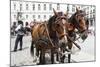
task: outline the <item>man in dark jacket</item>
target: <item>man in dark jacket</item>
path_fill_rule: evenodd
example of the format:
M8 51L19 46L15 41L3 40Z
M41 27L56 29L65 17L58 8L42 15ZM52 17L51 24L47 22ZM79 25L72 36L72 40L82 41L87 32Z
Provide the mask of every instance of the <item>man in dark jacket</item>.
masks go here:
M15 43L14 52L18 51L17 50L18 43L20 42L20 49L18 50L22 50L23 41L23 37L26 32L25 31L23 26L23 22L22 21L18 21L18 25L16 29L15 30L17 33L17 35Z

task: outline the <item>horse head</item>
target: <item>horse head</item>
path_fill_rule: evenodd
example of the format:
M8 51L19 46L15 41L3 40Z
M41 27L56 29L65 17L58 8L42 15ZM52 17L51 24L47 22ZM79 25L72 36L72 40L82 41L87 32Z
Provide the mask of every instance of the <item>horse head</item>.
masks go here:
M67 13L65 14L62 12L56 12L53 8L54 15L49 19L49 23L48 23L50 30L53 30L51 31L55 32L55 36L60 40L65 42L65 41L67 37L65 36L66 32L66 26L65 26L67 22L68 24ZM51 36L53 36L52 34ZM62 40L63 39L65 40Z
M72 15L70 19L71 21L71 22L78 31L81 35L82 34L81 38L84 40L87 38L88 34L87 32L88 28L88 23L89 23L87 18L85 17L86 15L85 11L81 10L78 8L76 8L76 12Z

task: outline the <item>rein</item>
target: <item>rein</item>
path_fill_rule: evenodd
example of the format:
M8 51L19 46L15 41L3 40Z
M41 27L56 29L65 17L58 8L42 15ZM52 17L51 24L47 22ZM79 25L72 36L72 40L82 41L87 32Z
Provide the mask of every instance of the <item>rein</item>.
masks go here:
M54 45L49 35L49 31L48 31L46 23L43 24L45 25L48 38L52 46L54 47Z
M68 39L78 48L79 48L80 51L81 49L81 47L76 43L67 35Z
M80 50L81 50L81 47L70 38L70 35L69 37L67 33L65 34L63 34L59 37L67 36L68 39ZM82 35L78 38L79 39ZM59 18L58 22L60 20ZM56 22L57 22L57 21L56 20Z
M78 40L80 38L86 33L89 31L87 29L85 32L79 35L79 37L77 37L74 41Z

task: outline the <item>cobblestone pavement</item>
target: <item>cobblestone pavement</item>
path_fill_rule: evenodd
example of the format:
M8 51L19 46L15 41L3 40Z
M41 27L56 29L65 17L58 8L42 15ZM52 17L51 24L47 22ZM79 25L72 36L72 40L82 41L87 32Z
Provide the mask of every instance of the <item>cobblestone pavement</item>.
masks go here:
M36 57L32 58L34 57L31 57L30 52L31 40L31 36L24 36L23 41L23 50L21 51L18 50L17 52L13 52L14 47L15 43L15 39L16 37L17 36L11 38L11 66L15 66L26 65L36 65L35 61L34 63L33 60L34 58ZM89 35L89 36L84 43L81 43L77 41L77 43L81 46L82 50L79 52L72 54L72 58L71 62L79 62L83 61L81 62L86 61L94 61L95 59L95 48L94 50L95 46L94 37L93 35ZM50 64L50 58L48 54L46 54L46 58L47 64ZM77 48L74 46L73 49L74 50ZM65 60L66 64L67 62L67 57ZM19 50L19 45L18 48Z

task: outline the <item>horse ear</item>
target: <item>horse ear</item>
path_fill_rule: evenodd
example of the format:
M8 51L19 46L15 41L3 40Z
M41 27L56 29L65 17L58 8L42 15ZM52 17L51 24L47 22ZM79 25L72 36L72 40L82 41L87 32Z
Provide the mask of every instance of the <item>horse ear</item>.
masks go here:
M68 12L66 10L65 16L68 16Z
M76 12L79 12L79 8L77 6L76 8Z
M53 7L53 11L56 16L57 14L57 13Z

